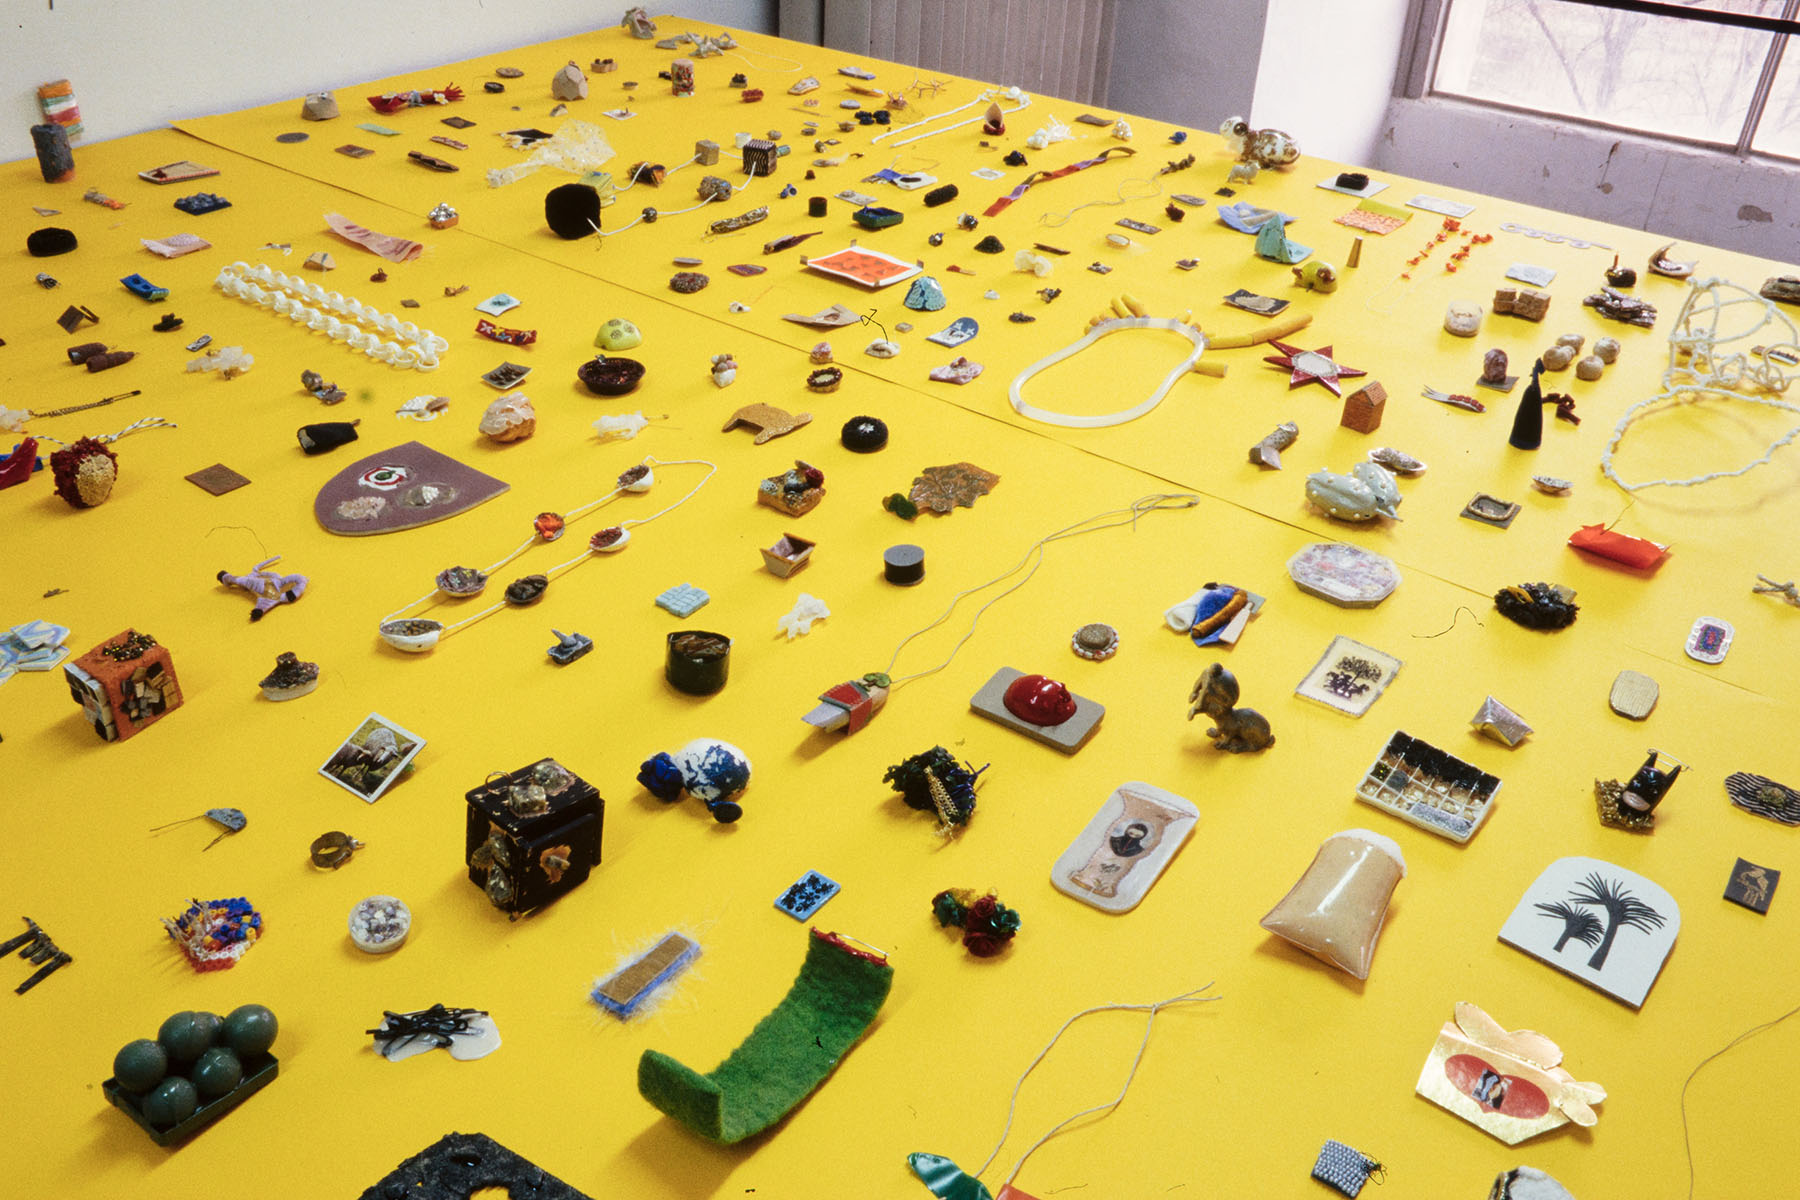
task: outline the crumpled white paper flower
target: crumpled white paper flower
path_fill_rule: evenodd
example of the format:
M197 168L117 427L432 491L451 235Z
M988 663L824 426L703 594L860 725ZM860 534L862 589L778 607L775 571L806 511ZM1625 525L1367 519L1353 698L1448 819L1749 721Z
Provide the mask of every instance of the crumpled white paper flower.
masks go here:
M778 630L785 633L789 641L800 635L808 633L813 623L830 615L829 609L822 600L807 593L801 593L793 609L778 620Z
M603 416L593 422L593 426L601 439L606 440L612 439L631 440L649 424L648 420L639 411L613 416Z
M1069 140L1073 137L1069 127L1057 120L1053 114L1048 116L1048 125L1040 128L1027 137L1026 144L1030 149L1041 150L1055 143Z

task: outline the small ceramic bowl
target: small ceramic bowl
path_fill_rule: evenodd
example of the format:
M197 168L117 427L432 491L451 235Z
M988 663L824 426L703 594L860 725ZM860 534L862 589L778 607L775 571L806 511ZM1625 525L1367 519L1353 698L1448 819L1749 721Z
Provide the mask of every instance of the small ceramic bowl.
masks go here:
M597 356L578 368L578 378L594 394L605 396L620 396L630 393L639 385L645 373L645 366L636 360L615 356Z

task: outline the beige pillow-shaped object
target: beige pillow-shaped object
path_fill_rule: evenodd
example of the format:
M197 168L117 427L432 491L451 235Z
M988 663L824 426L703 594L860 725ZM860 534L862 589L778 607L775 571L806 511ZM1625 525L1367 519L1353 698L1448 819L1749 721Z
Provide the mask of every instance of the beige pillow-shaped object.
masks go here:
M1392 839L1365 829L1350 829L1333 835L1323 842L1310 866L1285 896L1262 920L1260 925L1325 962L1362 979L1367 978L1392 893L1407 871L1401 849Z

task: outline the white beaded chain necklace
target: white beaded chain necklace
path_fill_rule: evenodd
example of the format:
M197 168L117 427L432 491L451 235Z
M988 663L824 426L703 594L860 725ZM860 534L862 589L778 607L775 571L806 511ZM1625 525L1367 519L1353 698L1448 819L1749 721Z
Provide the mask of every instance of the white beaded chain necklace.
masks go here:
M442 337L350 297L326 289L301 277L288 275L261 264L254 267L240 260L223 268L214 282L226 295L253 303L335 340L377 361L402 368L428 371L436 369L450 342Z
M1731 401L1800 414L1800 405L1780 398L1794 379L1788 372L1800 364L1800 330L1773 302L1721 278L1689 279L1690 290L1669 334L1669 364L1663 375L1664 391L1630 406L1617 423L1601 453L1600 464L1603 475L1624 491L1635 492L1654 487L1691 487L1742 475L1770 462L1777 451L1800 438L1800 424L1773 440L1760 456L1734 469L1717 469L1686 477L1627 481L1613 461L1631 425L1648 415L1689 406L1714 412L1714 402Z
M1015 107L1002 110L1002 115L1007 116L1029 107L1032 103L1030 95L1015 86L994 88L982 92L974 99L960 106L890 129L871 138L870 145L878 145L886 139L933 123L972 107L986 103L994 103L1002 99L1015 102ZM985 119L982 114L940 128L928 130L894 143L894 147L904 146Z
M641 462L621 475L615 489L562 515L551 512L539 514L531 537L484 569L452 567L438 573L435 590L391 612L380 621L379 636L392 647L420 654L435 647L440 640L507 607L524 607L540 598L552 578L577 566L596 555L621 551L631 539L631 527L648 524L684 505L708 483L717 470L716 464L705 460L660 460L648 455ZM508 585L504 599L450 625L422 616L403 615L438 598L469 599L485 590L490 575L539 544L558 540L569 525L623 494L646 494L656 482L653 467L706 466L707 474L680 499L649 516L624 520L591 536L583 553L534 576L526 576Z

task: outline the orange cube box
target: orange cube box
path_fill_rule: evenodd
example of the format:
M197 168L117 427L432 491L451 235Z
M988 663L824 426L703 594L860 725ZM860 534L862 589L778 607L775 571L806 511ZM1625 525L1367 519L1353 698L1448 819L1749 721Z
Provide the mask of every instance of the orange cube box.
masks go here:
M72 695L97 733L105 741L123 741L180 706L183 699L168 648L158 643L152 636L129 629L104 642L63 667Z

